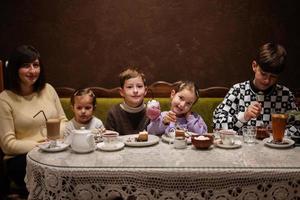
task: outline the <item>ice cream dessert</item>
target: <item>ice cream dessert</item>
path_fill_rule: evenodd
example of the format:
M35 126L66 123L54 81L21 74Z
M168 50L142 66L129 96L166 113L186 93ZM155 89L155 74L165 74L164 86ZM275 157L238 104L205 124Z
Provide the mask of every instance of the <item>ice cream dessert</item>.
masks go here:
M213 136L206 135L202 135L200 136L196 136L192 137L192 144L198 149L206 149L210 147L213 143Z
M154 100L149 100L151 101L148 101L146 110L146 114L149 119L153 120L157 118L160 114L161 112L160 107L160 103L158 101Z
M210 140L210 138L205 136L201 136L203 135L196 137L193 138L196 140Z

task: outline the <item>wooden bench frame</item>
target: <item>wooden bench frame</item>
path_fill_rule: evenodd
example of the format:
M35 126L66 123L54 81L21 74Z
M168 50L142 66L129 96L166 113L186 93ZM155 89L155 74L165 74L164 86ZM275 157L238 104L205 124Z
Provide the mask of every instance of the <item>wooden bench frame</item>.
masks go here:
M171 83L163 81L157 81L148 86L148 92L147 97L169 97L171 91L174 87L176 83ZM203 89L200 89L200 97L202 98L206 97L215 98L224 98L229 89L230 88L219 86L215 86L217 87L211 87ZM119 92L119 87L109 89L101 87L90 87L94 92L97 97L115 98L120 97ZM71 96L75 90L74 88L68 87L55 87L56 90L59 96L59 97L63 97L67 98L71 97ZM0 59L0 92L4 90L4 78L3 67L3 63ZM299 108L300 104L300 88L296 88L298 89L292 89L293 92L296 98L296 102Z
M148 92L146 96L147 97L170 97L171 90L175 87L176 81L175 83L171 83L163 81L158 81L148 86ZM119 91L120 87L112 88L113 89L108 89L101 87L90 87L93 91L97 97L116 98L121 97L119 93ZM200 96L203 97L224 97L228 91L228 88L224 87L212 87L204 89L200 89ZM73 93L75 90L74 88L66 87L57 87L55 88L60 98L61 97L70 97Z

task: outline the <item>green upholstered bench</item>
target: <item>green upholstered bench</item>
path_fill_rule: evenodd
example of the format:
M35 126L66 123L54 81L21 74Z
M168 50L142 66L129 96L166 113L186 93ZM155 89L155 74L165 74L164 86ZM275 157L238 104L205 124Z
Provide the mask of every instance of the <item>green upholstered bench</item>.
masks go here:
M214 110L223 99L224 98L199 98L199 99L196 104L193 105L193 109L191 109L201 115L208 127L210 133L211 131L212 133L212 115ZM124 100L121 98L113 97L115 98L97 98L97 105L94 115L100 119L105 123L106 122L106 118L108 111L113 105L118 104ZM60 98L63 108L68 119L70 119L73 117L73 113L71 109L70 98ZM159 101L161 106L161 110L164 111L169 110L170 106L170 98L154 98ZM146 97L145 102L146 102L150 99Z
M229 88L223 87L209 87L211 88L200 89L200 97L198 101L193 106L193 111L201 115L208 127L208 131L212 133L212 118L214 109L216 108L223 99ZM105 123L108 111L113 105L121 103L123 100L120 96L118 87L110 89L99 87L90 87L94 92L97 98L97 102L96 109L94 115L100 119ZM176 83L171 83L163 81L157 81L148 86L148 92L146 97L145 102L153 98L159 101L161 106L161 110L165 111L169 110L170 106L170 94ZM75 90L74 88L64 87L55 87L56 90L60 98L63 108L68 119L72 119L73 115L70 104L70 97Z

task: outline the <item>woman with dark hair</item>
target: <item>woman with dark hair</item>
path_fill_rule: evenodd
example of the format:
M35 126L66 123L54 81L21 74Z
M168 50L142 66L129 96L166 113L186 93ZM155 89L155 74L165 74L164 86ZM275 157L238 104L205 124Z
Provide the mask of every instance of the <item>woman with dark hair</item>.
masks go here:
M32 117L41 110L43 110L47 118L59 118L63 121L67 120L64 112L60 103L59 97L53 87L49 84L45 82L44 68L39 53L33 46L23 45L16 48L9 57L7 69L7 89L0 93L0 146L4 154L4 160L9 178L14 181L16 185L26 189L24 180L26 165L26 154L39 143L45 140L45 138L41 133L41 126L42 128L46 122L42 114L34 118Z
M28 87L34 92L38 92L42 90L45 86L45 81L44 68L39 53L34 47L26 45L23 45L18 47L14 50L9 58L8 63L7 76L8 74L7 89L8 89L15 92L16 93L20 93L24 92L21 87L25 84L26 80L23 84L22 75L21 76L20 73L29 71L31 67L30 65L32 62L33 66L33 70L32 70L30 75L35 78L37 79L33 81L32 86Z

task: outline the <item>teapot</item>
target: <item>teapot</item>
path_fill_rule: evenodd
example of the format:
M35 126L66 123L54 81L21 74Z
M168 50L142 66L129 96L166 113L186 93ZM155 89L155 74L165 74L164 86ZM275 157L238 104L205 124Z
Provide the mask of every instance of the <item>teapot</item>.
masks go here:
M90 152L95 150L95 144L94 135L91 130L88 130L83 127L82 127L78 130L73 130L72 133L71 147L73 151L80 153L85 153Z

